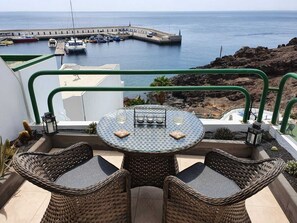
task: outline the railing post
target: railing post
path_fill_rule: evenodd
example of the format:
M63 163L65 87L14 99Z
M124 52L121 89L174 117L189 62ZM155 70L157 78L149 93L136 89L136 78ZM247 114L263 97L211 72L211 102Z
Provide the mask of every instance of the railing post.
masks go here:
M290 114L292 108L295 103L297 103L297 98L294 98L290 100L286 107L282 121L280 132L285 134L286 133L286 129L288 122L288 121Z
M269 84L268 78L266 74L262 71L258 70L256 70L256 73L262 78L264 86L263 85L263 89L261 97L260 104L259 108L257 121L261 123L262 121L262 119L265 107L267 94L268 94Z
M281 80L279 86L279 88L276 100L275 105L273 112L272 121L270 122L274 125L278 124L276 123L279 112L280 106L281 101L284 88L286 82L290 77L296 79L297 79L297 74L295 73L289 73L285 75L284 75Z
M42 71L41 71L33 74L30 78L28 82L28 88L31 101L32 106L35 119L36 124L40 124L40 117L38 108L35 94L34 89L34 81L38 76L42 75Z

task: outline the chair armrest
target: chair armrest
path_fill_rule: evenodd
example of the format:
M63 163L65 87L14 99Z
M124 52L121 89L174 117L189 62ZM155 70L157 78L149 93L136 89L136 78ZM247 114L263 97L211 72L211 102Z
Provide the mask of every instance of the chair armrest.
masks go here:
M275 174L277 174L276 176L283 170L284 164L283 160L279 159L275 159L253 160L247 160L238 158L230 154L218 149L214 149L214 150L208 153L205 158L205 165L211 168L217 172L234 181L235 181L238 186L242 189L249 185L254 181L258 179L263 180L262 175L267 177L269 173L275 178Z
M76 166L92 158L93 154L92 148L86 143L80 142L58 152L50 154L46 153L34 152L26 152L18 154L14 157L13 161L13 165L17 172L21 175L26 178L42 178L46 179L50 181L54 181L61 175Z

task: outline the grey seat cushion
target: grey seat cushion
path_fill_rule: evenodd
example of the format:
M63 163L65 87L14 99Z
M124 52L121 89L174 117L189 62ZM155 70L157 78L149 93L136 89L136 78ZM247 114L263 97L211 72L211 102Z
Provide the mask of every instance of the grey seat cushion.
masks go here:
M95 156L86 162L74 168L60 176L60 177L56 179L55 183L64 186L71 188L84 188L95 184L98 182L105 180L108 176L112 174L119 169L101 157L99 156Z
M217 172L201 163L197 163L177 174L177 177L183 181L198 192L205 196L213 198L224 198L234 194L241 190L239 186L232 180L229 179Z

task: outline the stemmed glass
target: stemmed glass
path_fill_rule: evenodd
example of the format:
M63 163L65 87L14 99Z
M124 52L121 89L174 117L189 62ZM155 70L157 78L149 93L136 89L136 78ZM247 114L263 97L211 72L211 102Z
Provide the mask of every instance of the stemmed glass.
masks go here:
M124 124L126 122L127 118L127 116L125 108L120 108L122 109L118 109L116 115L116 120L118 124Z
M184 115L182 111L177 111L173 118L174 123L179 127L179 126L183 124L184 120Z

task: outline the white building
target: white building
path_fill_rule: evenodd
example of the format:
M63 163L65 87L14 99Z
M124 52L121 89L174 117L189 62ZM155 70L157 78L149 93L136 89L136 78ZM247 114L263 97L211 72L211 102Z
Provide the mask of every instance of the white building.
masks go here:
M118 108L123 106L123 92L98 92L83 91L79 92L62 92L63 103L66 111L66 116L72 121L98 121L101 117L107 113L111 112ZM120 75L60 75L60 87L67 86L72 87L85 86L94 87L98 86L103 87L120 87L124 86L124 82L121 79ZM81 66L74 64L64 64L60 70L119 70L120 66L117 64L108 64L101 66Z
M30 123L35 121L30 97L28 89L28 81L32 74L41 70L57 70L56 58L50 55L42 56L35 55L37 56L23 56L25 61L19 61L14 63L10 61L7 64L0 56L0 86L1 104L0 127L0 135L5 139L7 138L11 140L15 139L20 131L23 130L22 121L27 119ZM54 76L43 76L37 77L34 82L34 89L40 116L41 116L48 111L47 98L50 92L59 85L59 80L58 76ZM61 96L54 97L55 110L58 114L62 113L64 110ZM61 117L57 116L57 120L61 120ZM26 57L31 58L26 61Z

